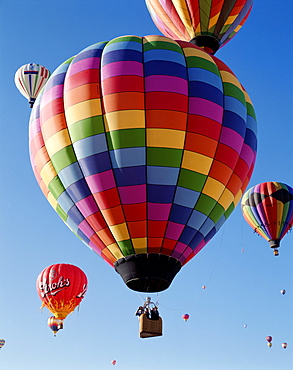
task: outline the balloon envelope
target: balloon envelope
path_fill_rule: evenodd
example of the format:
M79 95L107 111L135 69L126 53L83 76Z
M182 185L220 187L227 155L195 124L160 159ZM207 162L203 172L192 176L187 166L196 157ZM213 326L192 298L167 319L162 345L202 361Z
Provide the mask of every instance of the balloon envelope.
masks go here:
M116 362L116 360L112 360L111 363L112 365L116 365L117 360Z
M144 292L154 292L166 289L180 268L198 253L217 232L234 209L250 179L256 155L256 125L254 111L248 95L230 69L222 62L189 43L175 41L159 36L125 36L106 42L92 45L64 63L55 71L36 102L30 119L30 143L31 161L36 178L47 199L72 231L116 270L131 289Z
M286 344L288 343L282 343L282 348L286 349L288 345Z
M0 349L4 346L5 342L5 340L4 339L0 339Z
M190 316L188 315L190 314L186 314L182 315L183 320L186 321L188 320Z
M203 48L208 52L215 53L219 48L225 44L238 32L245 22L252 8L253 0L213 0L209 1L199 0L146 0L146 4L153 21L161 32L166 36L176 40L190 41Z
M272 341L272 337L271 336L267 336L266 339L266 341L270 343Z
M243 215L248 224L260 235L269 242L272 248L278 248L281 240L292 226L293 222L293 189L289 186L283 183L277 182L265 182L252 187L244 195L241 202Z
M59 330L63 328L63 320L59 319L56 319L55 316L52 316L48 318L48 325L49 327L53 332L55 336L56 334Z
M42 301L42 306L46 306L56 319L65 319L68 314L74 311L74 310L81 302L86 292L87 286L87 278L84 272L79 268L73 265L67 264L54 264L44 269L39 275L36 282L37 293Z
M46 83L50 76L49 70L43 66L34 63L30 63L20 67L15 74L15 82L16 86L22 95L27 98L29 102L31 107L32 107L34 103L36 98L40 92L43 87Z

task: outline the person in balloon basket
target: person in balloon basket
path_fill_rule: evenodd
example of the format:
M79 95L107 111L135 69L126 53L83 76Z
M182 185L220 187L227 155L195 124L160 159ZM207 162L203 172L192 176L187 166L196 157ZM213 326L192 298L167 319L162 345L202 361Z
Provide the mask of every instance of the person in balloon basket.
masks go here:
M155 307L151 309L149 318L152 320L158 320L159 318L159 314L158 309L155 305Z
M145 313L145 311L144 307L140 306L139 307L136 312L135 315L139 317L140 316L144 313Z

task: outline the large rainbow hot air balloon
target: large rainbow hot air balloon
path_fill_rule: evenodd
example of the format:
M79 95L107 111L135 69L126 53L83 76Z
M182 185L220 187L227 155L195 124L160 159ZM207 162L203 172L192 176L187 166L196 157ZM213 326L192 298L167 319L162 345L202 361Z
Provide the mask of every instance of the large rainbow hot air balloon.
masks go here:
M293 189L289 186L283 183L277 182L265 182L254 186L245 193L241 202L243 215L248 224L260 235L269 242L271 248L273 248L276 256L279 254L277 249L280 245L281 240L293 225Z
M131 289L144 292L157 292L167 288L180 268L196 255L218 231L240 200L252 173L256 155L256 126L254 110L248 95L233 73L224 63L188 42L177 42L161 36L125 36L90 46L58 67L35 104L30 118L30 150L32 166L38 182L47 199L72 231L116 270Z
M63 320L80 304L87 290L87 278L85 274L81 269L74 265L61 263L62 264L56 264L46 267L39 275L36 282L36 286L39 297L42 302L42 307L46 306L56 319Z
M245 22L248 17L252 7L253 0L162 0L145 0L148 9L153 21L160 31L166 36L176 40L190 41L203 48L208 52L214 54L219 48L225 44L238 32Z
M15 74L15 82L16 86L21 94L28 99L31 108L32 108L37 96L46 83L50 76L49 70L43 66L35 63L30 63L20 67Z

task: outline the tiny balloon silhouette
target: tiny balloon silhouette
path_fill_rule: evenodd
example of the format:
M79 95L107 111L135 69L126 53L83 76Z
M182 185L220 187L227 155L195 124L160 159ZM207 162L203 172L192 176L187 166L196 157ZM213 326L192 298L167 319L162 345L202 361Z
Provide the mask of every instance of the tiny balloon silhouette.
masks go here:
M282 343L282 348L286 349L287 347L287 343Z
M286 291L287 290L282 290L279 292L283 295L285 295Z

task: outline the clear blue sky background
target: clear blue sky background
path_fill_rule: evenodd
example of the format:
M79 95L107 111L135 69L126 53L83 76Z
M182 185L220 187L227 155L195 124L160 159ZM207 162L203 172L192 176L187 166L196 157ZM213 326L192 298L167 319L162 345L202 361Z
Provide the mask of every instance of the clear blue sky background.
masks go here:
M164 334L161 338L140 339L138 335L138 322L133 313L146 296L127 289L118 274L74 236L58 217L41 192L31 170L28 152L28 125L30 110L27 102L14 85L14 73L21 65L32 62L42 64L52 71L65 60L91 44L128 34L141 36L160 33L152 22L143 0L52 0L28 2L23 0L2 0L0 4L0 271L0 337L7 341L0 353L0 368L4 370L46 370L50 369L79 370L111 369L111 360L117 360L116 368L122 370L168 369L173 370L291 370L293 366L293 235L288 233L283 240L279 257L274 257L265 240L256 236L243 219L239 205L220 231L204 249L180 271L168 290L158 295L151 295L153 300L159 300L159 308L164 321ZM256 166L250 186L267 181L280 181L293 186L292 155L293 142L292 45L292 0L257 0L246 24L235 38L216 54L234 71L250 95L257 113L259 146ZM38 310L41 303L36 293L35 280L45 266L60 262L75 264L85 271L89 280L88 292L78 311L67 317L64 328L55 338L47 326L48 310ZM268 349L265 339L267 335L273 336L273 347ZM181 317L185 312L190 314L189 322L184 322ZM288 342L287 350L281 348L282 342ZM279 294L281 289L287 289L286 295Z

